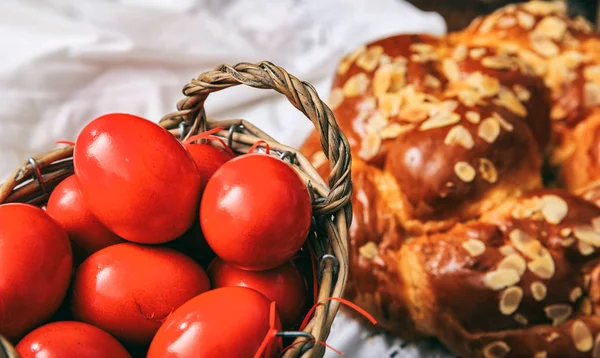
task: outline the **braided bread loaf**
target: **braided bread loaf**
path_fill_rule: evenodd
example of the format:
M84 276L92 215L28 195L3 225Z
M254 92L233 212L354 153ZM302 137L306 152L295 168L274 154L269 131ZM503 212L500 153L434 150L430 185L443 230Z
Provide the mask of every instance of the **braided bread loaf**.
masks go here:
M328 101L353 150L353 219L350 235L350 281L345 295L375 316L382 328L406 339L437 337L454 352L465 357L600 357L600 318L596 314L600 296L600 190L600 130L600 39L584 19L569 19L562 3L534 2L508 6L475 21L464 31L439 38L426 35L400 35L374 41L345 56L339 65ZM302 150L324 177L327 173L324 156L315 133L308 138ZM541 172L545 162L565 189L550 189Z

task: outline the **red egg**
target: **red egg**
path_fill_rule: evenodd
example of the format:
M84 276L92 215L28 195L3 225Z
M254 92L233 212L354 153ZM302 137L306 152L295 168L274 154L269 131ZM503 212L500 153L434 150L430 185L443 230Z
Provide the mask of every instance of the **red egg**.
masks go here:
M89 209L108 229L124 239L139 243L156 244L170 241L180 236L189 229L195 219L200 199L201 180L192 156L174 136L158 125L142 118L126 114L109 114L95 119L84 127L76 141L73 158L75 171L81 191Z
M199 172L201 180L201 190L204 189L208 181L218 168L219 168L226 162L233 158L232 155L223 149L205 143L195 144L188 143L184 146L192 156L195 162Z
M171 315L159 329L150 346L147 358L181 358L185 357L204 358L224 357L253 358L267 335L270 328L280 330L281 324L276 312L271 312L270 301L263 295L252 289L240 287L227 287L212 290L196 297L184 304ZM276 338L271 341L263 357L268 358L277 357L281 347L281 340Z
M101 249L124 241L116 235L108 230L87 208L82 196L75 176L70 176L62 181L54 190L49 198L46 212L62 226L66 231L71 241L75 263L80 263L91 254Z
M253 270L267 270L281 265L290 260L303 244L309 231L311 220L311 200L306 185L292 167L283 161L265 154L247 154L230 160L217 170L207 184L201 203L200 220L203 232L208 243L218 256L230 263L244 269Z
M275 268L265 271L249 271L238 268L229 264L218 258L216 258L211 264L208 269L208 274L213 288L236 286L251 288L265 295L268 299L277 303L277 309L284 327L291 327L299 323L306 307L307 287L304 279L294 264L289 262Z
M16 347L17 352L23 358L131 358L130 354L114 337L102 330L86 323L69 321L61 321L47 324L36 329L23 338Z
M110 333L122 342L141 345L148 344L164 320L176 309L185 302L210 288L209 280L201 266L185 255L172 249L124 243L104 248L91 256L80 265L76 272L72 290L72 312L75 319L92 324Z
M40 208L26 204L0 204L0 333L10 340L17 340L36 326L50 318L60 305L67 291L72 271L72 256L70 243L66 231Z
M166 244L164 246L180 251L193 259L203 267L206 268L215 257L215 254L206 241L202 232L198 220L193 225L191 229L179 238Z

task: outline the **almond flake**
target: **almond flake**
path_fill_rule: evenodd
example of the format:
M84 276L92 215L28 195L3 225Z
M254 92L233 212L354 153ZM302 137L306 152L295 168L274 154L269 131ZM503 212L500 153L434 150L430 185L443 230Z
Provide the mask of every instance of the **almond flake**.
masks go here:
M467 111L465 114L465 118L470 122L476 124L480 122L480 117L479 113L472 111Z
M464 61L466 59L467 55L467 46L462 44L457 46L456 46L453 51L452 57L455 61L460 62Z
M367 160L371 159L376 156L379 152L381 145L382 140L381 140L380 136L374 133L368 133L362 140L362 145L360 150L359 155L362 159Z
M373 94L375 97L379 97L387 92L391 85L392 67L390 64L381 66L375 71L373 79Z
M580 226L574 228L573 233L576 238L583 242L596 247L600 247L600 233L596 232L592 226Z
M534 37L546 37L558 41L562 39L567 29L567 24L561 19L555 16L549 16L551 17L546 17L541 20L532 32L531 35Z
M395 93L384 93L378 97L379 101L379 105L378 106L383 115L387 117L396 116L399 111L403 97Z
M505 131L512 132L514 128L513 124L512 124L505 119L497 113L495 111L492 116L497 120L500 125Z
M545 195L541 197L542 203L542 207L541 212L546 221L551 224L559 224L566 216L568 212L568 206L565 200L559 196L555 195Z
M439 128L451 125L460 122L461 117L456 113L440 113L423 122L420 127L419 130L423 131L431 129Z
M481 64L485 67L488 68L501 70L506 69L511 69L514 65L514 61L510 57L504 56L491 56L493 57L487 56L489 57L485 57L481 60Z
M584 78L588 81L590 81L596 83L600 83L600 65L594 65L592 66L588 66L584 68Z
M587 325L581 320L576 320L571 327L571 335L576 349L581 352L587 352L591 350L594 344L594 340L591 332Z
M566 117L568 113L567 112L566 110L557 103L552 108L550 114L550 119L554 121L560 120Z
M366 128L367 133L377 133L386 126L387 126L388 122L387 118L380 112L375 112L369 117L367 121Z
M415 123L421 122L427 118L429 114L429 106L422 103L411 103L402 107L398 115L402 120L410 122Z
M337 73L341 75L345 75L354 61L365 51L366 51L366 46L360 46L360 47L350 54L344 59L340 62L339 67L338 65Z
M439 88L441 85L441 81L435 77L429 74L427 74L424 79L424 84L425 86L430 88L435 89Z
M517 13L517 20L520 26L525 29L528 30L532 28L535 23L535 19L532 15L528 14L530 13L522 12L521 11Z
M476 239L470 239L462 243L462 247L470 254L468 255L475 257L480 255L484 253L486 248L486 244L481 241Z
M476 175L476 172L474 168L468 163L463 161L460 161L455 164L454 169L455 174L463 181L468 183L469 182L473 181Z
M434 51L434 47L432 45L424 43L413 43L415 44L411 44L409 48L411 52L425 53L432 52Z
M518 52L519 57L527 64L533 69L536 75L541 76L547 72L548 66L547 62L541 57L535 53L531 51L523 49L520 49Z
M373 46L368 48L366 52L364 52L358 57L356 62L357 66L369 72L374 70L379 64L381 57L383 54L384 50L382 46Z
M584 100L585 104L587 107L591 107L596 106L600 104L600 84L595 83L591 82L586 82L584 86Z
M357 109L361 112L369 112L376 109L376 101L374 97L366 97L357 105Z
M391 139L396 138L400 135L414 129L414 125L411 124L407 125L401 125L397 123L392 123L387 126L380 131L379 134L382 139Z
M493 102L506 108L515 114L521 117L525 117L527 114L527 110L519 100L513 93L511 90L504 87L502 87L499 93L498 99Z
M565 247L569 247L576 242L574 238L567 238L561 241L561 246Z
M510 347L503 341L494 341L484 347L483 352L485 358L502 358L508 355L510 351Z
M584 256L588 256L594 253L594 251L595 251L593 246L587 243L582 241L578 241L577 246L580 253Z
M583 290L579 287L575 287L570 293L569 296L569 300L574 303L580 298L581 298L583 294Z
M313 167L318 169L320 167L324 164L327 163L328 159L323 151L319 151L315 153L314 153L312 157L311 158L311 163Z
M472 74L467 78L466 82L473 88L483 96L488 97L494 96L499 93L500 88L500 84L499 80L493 77L485 75L478 71Z
M512 286L503 291L501 295L499 308L501 313L505 315L510 315L514 313L518 308L521 302L523 295L523 291L520 287L516 286Z
M546 339L547 342L550 343L559 338L560 336L561 335L556 332L551 332Z
M330 93L327 102L330 108L330 109L334 110L340 106L343 103L344 99L344 91L340 88L334 88Z
M599 216L592 219L591 222L592 227L595 232L600 233L600 216Z
M489 159L485 158L480 158L479 161L479 168L478 168L481 175L484 180L492 184L493 184L497 181L498 177L498 173L494 165Z
M437 54L434 52L422 52L420 53L415 53L410 56L410 60L411 60L418 63L424 63L437 60L438 58Z
M498 17L499 16L493 13L489 15L485 17L484 17L479 28L479 32L482 33L488 33L494 26Z
M349 78L343 86L343 90L346 97L353 97L359 95L361 95L365 93L369 85L369 81L368 76L364 73L359 73Z
M553 326L558 326L568 320L571 315L572 315L573 311L571 306L566 304L555 304L544 307L544 310L547 317L553 321Z
M450 82L454 82L460 80L460 70L458 64L453 60L449 58L445 58L442 62L442 67L444 74L446 77Z
M498 291L516 284L520 281L520 276L516 270L512 269L497 269L497 270L489 272L484 276L484 285L489 288L493 290Z
M523 3L521 6L526 10L533 14L544 16L556 13L559 14L563 14L565 11L565 5L561 2L556 2L534 1L529 1L531 2Z
M478 128L478 136L488 143L492 143L496 140L500 133L500 126L497 120L492 117L484 119L481 123Z
M588 316L592 315L593 311L593 306L590 299L588 298L587 298L582 299L579 309L580 307L580 312L587 316Z
M517 24L517 20L514 17L510 16L504 16L497 20L497 26L501 28L508 28L513 26Z
M533 358L547 358L547 351L539 351L534 354Z
M546 57L550 57L558 55L560 50L558 46L552 41L544 38L533 38L531 42L532 48L534 51Z
M365 244L358 249L360 255L366 259L368 260L372 260L377 256L379 255L379 250L376 244L375 243L370 241Z
M571 22L571 25L577 30L583 32L585 35L594 31L594 29L590 22L586 20L586 19L579 15Z
M447 145L459 145L467 149L471 149L474 145L474 141L472 136L468 130L464 126L460 125L456 125L448 132L443 142Z
M530 271L539 277L543 279L551 279L554 274L555 270L555 266L553 258L549 252L545 251L543 255L529 262L527 266Z
M513 229L509 234L509 238L511 242L516 249L527 257L531 259L536 259L542 256L544 249L541 244L538 240L534 239L527 233L520 229Z
M480 48L474 48L470 50L469 51L469 55L471 58L476 60L482 57L486 53L486 49L484 48L478 47Z
M518 313L514 315L513 318L516 322L524 326L528 325L528 321L526 317L521 314Z
M524 87L518 84L514 84L513 89L518 99L522 101L523 102L528 102L531 97L531 92Z
M526 269L526 262L523 257L516 253L512 253L507 255L504 259L502 259L498 265L498 269L512 269L518 272L519 276L521 276L525 273ZM505 247L510 247L509 245Z
M500 246L499 250L502 255L507 256L511 255L516 253L516 252L512 246L508 245L505 245L501 247ZM521 275L522 275L520 270L518 270ZM499 268L506 268L504 267L500 267L499 265ZM502 262L499 264L502 265ZM522 266L525 267L525 264ZM524 273L524 268L523 271Z

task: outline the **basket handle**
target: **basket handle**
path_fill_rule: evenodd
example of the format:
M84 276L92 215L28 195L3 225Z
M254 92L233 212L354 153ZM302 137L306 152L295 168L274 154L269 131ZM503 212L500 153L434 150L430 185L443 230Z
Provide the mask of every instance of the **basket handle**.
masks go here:
M314 210L322 214L329 214L345 208L347 224L351 222L350 200L351 196L351 157L349 143L339 127L331 110L320 98L312 85L301 81L280 67L265 61L257 64L241 63L234 66L222 65L213 70L202 74L184 87L183 92L186 97L178 102L178 110L163 117L160 122L164 126L169 120L178 123L184 122L190 124L195 122L197 116L202 121L201 126L206 122L204 104L209 94L231 87L243 84L251 87L265 89L272 89L286 96L291 103L311 121L319 133L322 148L330 163L331 172L328 179L330 191L324 201L312 203Z

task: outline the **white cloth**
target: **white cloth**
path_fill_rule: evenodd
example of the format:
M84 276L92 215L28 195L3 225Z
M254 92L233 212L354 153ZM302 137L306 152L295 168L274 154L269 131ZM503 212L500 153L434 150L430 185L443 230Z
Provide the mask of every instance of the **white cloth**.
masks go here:
M88 1L53 0L37 1L30 0L12 1L0 1L0 180L5 179L25 158L53 149L57 140L75 141L77 134L86 123L100 115L112 112L129 112L155 121L174 110L183 86L192 78L223 63L270 61L285 68L299 78L312 83L325 99L338 60L343 54L368 41L393 34L406 32L443 34L446 30L444 21L438 14L422 12L402 0L198 0L164 1L136 0ZM210 118L247 118L280 141L295 146L300 145L312 126L281 96L272 91L236 87L210 96L206 106ZM386 357L395 342L378 337L365 341L358 338L362 331L357 324L339 316L328 343L346 353L346 357ZM418 350L408 347L394 357L413 356Z

